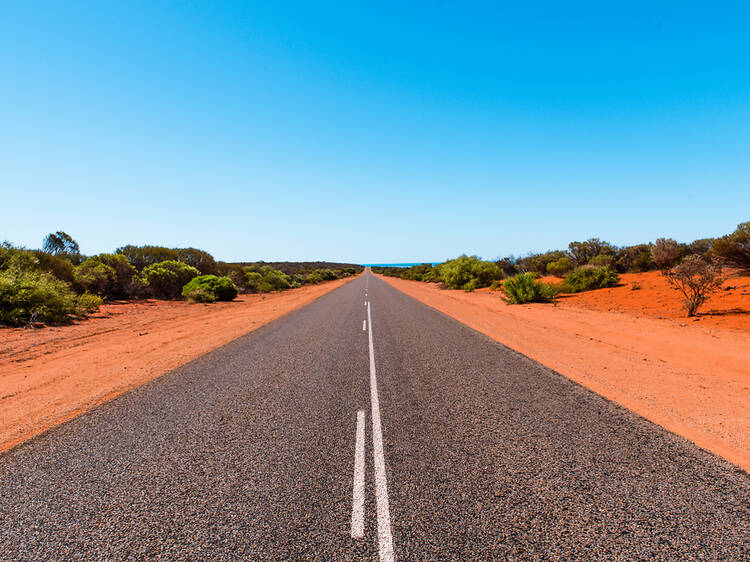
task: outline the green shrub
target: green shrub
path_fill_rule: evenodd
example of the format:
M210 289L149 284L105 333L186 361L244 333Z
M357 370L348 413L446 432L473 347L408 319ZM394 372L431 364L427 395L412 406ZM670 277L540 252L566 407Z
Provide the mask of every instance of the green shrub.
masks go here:
M185 285L182 290L182 296L191 301L208 303L216 301L231 301L237 296L238 290L234 283L227 277L220 277L212 275L199 276L194 278Z
M140 286L136 268L131 265L126 256L119 254L109 254L103 253L89 259L98 261L112 268L115 273L115 278L113 283L103 296L114 298L123 298L131 296L139 292Z
M318 284L323 282L323 279L318 272L312 272L306 276L305 281L306 284Z
M51 274L57 278L72 285L75 285L75 267L71 261L61 254L55 255L41 251L34 251L33 253L38 261L40 269Z
M524 273L516 275L505 280L502 285L503 290L506 296L504 300L512 304L523 304L533 302L548 302L552 301L558 292L557 288L550 284L544 283L535 279L531 273Z
M322 280L327 281L338 279L338 276L330 269L317 269L312 273L317 273L321 278Z
M79 314L89 314L98 311L103 301L101 297L87 292L85 292L76 298L76 309Z
M571 261L566 257L562 257L555 261L548 263L546 267L546 272L551 275L559 277L564 277L567 273L571 271L573 267Z
M57 279L50 274L34 269L25 269L13 264L0 272L0 324L15 326L20 326L33 321L48 323L62 323L69 320L69 316L77 311L76 295L67 283Z
M153 294L160 297L167 298L175 298L181 295L182 288L191 280L199 275L199 271L195 268L184 263L173 260L168 260L150 265L144 268L143 272L143 276Z
M487 287L495 280L502 278L502 273L497 263L484 261L475 256L463 255L455 259L450 260L438 266L438 274L447 287L457 289L463 289L469 291L483 287Z
M113 293L117 276L114 268L94 258L89 258L75 268L75 283L84 289L82 290L101 295L107 296Z
M563 258L567 258L566 253L562 251L556 250L538 254L530 254L517 260L516 261L514 269L518 269L521 272L535 272L543 275L547 273L547 268L550 263L558 261ZM503 264L504 268L508 264Z
M599 267L611 267L613 264L613 256L605 254L600 254L593 257L589 260L588 265Z
M590 266L586 265L577 269L567 275L562 287L563 292L570 293L574 293L613 286L617 284L619 280L617 273L608 266Z

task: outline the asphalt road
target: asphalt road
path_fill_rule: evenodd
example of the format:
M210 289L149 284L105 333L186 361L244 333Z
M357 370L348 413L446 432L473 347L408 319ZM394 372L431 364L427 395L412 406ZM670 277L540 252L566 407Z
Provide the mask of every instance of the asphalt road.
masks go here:
M0 456L0 559L339 560L383 559L420 560L588 559L743 560L750 559L750 477L744 472L401 293L368 274L309 305Z

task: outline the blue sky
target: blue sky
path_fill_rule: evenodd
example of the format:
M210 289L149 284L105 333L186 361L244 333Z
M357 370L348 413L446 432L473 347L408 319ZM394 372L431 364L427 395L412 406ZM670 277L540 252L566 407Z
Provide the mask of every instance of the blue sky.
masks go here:
M0 239L35 248L47 232L62 229L74 236L88 255L129 243L201 247L223 260L331 260L361 262L439 261L465 252L489 258L563 247L570 241L596 236L620 245L669 236L684 241L727 233L750 216L750 10L747 3L641 2L388 3L198 2L3 2L0 17Z

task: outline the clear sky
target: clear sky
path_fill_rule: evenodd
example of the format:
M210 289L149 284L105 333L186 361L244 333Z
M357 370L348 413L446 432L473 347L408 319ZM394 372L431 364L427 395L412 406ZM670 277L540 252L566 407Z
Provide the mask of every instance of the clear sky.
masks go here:
M669 236L684 241L727 233L750 218L750 6L747 2L335 2L50 2L5 0L0 8L0 239L38 248L45 234L62 228L78 240L85 254L109 251L125 243L199 247L224 260L329 260L359 262L441 261L464 252L489 258L563 247L570 241L597 236L619 245Z

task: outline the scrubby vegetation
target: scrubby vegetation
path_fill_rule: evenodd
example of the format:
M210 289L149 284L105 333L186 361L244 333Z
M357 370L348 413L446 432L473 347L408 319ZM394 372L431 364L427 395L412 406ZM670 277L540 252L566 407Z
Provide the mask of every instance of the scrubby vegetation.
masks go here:
M90 312L99 308L90 296L78 297L70 284L57 278L43 269L34 252L14 247L7 243L0 245L0 325L19 326L35 323L62 323L68 321L73 314Z
M558 291L553 285L536 280L532 273L521 273L504 280L502 284L502 288L505 294L504 300L512 304L522 304L534 302L549 302L553 300Z
M472 291L480 288L487 287L494 281L502 278L502 272L496 263L487 261L480 260L477 256L472 256L462 255L455 259L447 261L437 267L439 277L447 287L457 289L462 289L466 291Z
M0 245L0 324L13 326L53 324L69 322L72 318L96 312L104 300L152 297L172 299L184 297L191 302L211 302L234 299L239 292L266 292L279 291L354 275L364 270L360 265L323 262L282 262L278 268L269 263L218 263L210 253L194 248L171 248L153 245L119 247L116 252L87 256L81 255L78 243L65 231L57 231L44 238L41 251L14 247L7 242Z
M617 284L619 280L618 274L608 266L585 265L569 273L561 286L561 291L568 293L576 293L596 289L611 287Z
M182 296L193 302L209 303L217 301L232 301L238 294L238 290L234 283L227 277L220 277L213 275L205 275L192 278L182 289Z
M441 283L447 288L472 290L488 286L503 289L507 301L516 303L550 301L559 293L573 293L615 286L619 281L619 274L661 270L675 287L684 293L689 314L694 313L714 287L707 278L719 276L722 264L750 274L750 222L739 224L734 233L717 239L709 238L696 240L690 243L680 243L670 238L659 238L655 242L619 247L598 238L571 242L565 250L555 250L518 257L509 256L490 262L465 255L438 265L425 264L409 267L372 267L375 273L412 280ZM546 275L558 277L564 280L554 285L540 283L536 278ZM694 309L692 303L698 303Z
M160 297L169 299L180 296L182 289L187 283L200 274L199 270L194 267L182 262L174 260L167 260L147 266L143 271L143 276L153 294Z

